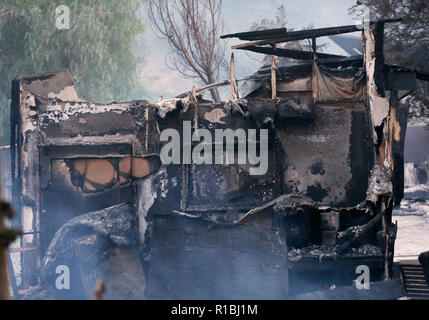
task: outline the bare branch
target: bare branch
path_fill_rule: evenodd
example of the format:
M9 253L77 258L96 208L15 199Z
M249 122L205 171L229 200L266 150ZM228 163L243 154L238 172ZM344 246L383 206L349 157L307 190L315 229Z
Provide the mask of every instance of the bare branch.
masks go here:
M151 25L153 31L161 38L168 42L170 49L170 53L168 57L169 64L181 74L188 78L198 78L206 85L216 81L221 71L226 71L227 62L224 57L225 49L225 45L220 43L220 36L223 30L223 25L220 18L222 4L222 0L148 0L146 9ZM220 101L218 91L214 88L211 92L214 101Z

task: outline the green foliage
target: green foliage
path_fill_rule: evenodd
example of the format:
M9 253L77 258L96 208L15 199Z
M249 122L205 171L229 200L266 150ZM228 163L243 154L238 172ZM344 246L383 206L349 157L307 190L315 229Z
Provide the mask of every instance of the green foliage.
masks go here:
M144 26L138 12L144 0L123 0L119 1L101 0L75 0L65 2L70 9L70 29L58 30L55 25L55 9L60 4L50 0L1 0L0 10L0 117L2 144L7 143L8 135L10 88L12 79L25 75L60 70L67 68L78 78L77 89L79 97L98 102L127 99L138 89L136 83L138 68L142 58L135 54L137 36L143 32Z

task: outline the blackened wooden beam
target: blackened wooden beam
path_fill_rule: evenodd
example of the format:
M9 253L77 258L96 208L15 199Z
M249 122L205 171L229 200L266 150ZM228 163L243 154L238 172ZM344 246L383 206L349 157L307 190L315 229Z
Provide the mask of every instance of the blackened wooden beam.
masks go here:
M317 51L316 38L313 37L311 40L312 46L312 52L313 60L316 60L317 58Z
M305 30L289 32L283 32L277 31L273 33L268 33L262 34L261 31L257 31L224 35L220 38L238 38L241 40L260 40L233 46L232 49L236 49L248 46L262 45L301 40L346 33L361 31L359 27L355 25L349 25L347 26L331 27L325 28ZM401 21L401 19L388 19L384 20L380 20L376 22L372 22L369 24L373 25L377 23L381 24ZM262 30L267 31L271 30Z
M288 33L286 28L275 28L277 29L260 30L256 31L244 32L237 33L224 35L221 36L221 39L230 38L238 38L242 40L257 40L270 39L274 37L279 37L283 36Z
M335 250L337 254L341 254L343 253L348 249L352 247L352 246L355 242L357 240L363 235L367 232L378 223L381 219L383 215L382 213L379 213L371 220L366 224L362 226L362 228L357 232L356 233L349 230L347 230L343 237L337 240L340 243Z
M376 23L375 28L375 71L374 78L377 88L378 92L381 97L385 97L384 73L384 23Z
M276 48L275 50L271 47L267 47L249 46L251 47L240 48L238 49L267 54L295 59L302 60L308 60L313 59L313 52L305 51L290 49L286 49ZM329 54L318 53L317 56L320 58L344 58L344 56Z

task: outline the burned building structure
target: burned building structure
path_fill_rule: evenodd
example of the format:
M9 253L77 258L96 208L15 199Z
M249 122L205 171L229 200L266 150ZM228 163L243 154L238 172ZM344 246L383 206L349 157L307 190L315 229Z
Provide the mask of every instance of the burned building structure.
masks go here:
M291 32L281 29L239 33L223 36L249 41L232 48L291 58L300 61L284 66L272 64L240 84L247 93L239 95L235 75L231 72L231 99L227 102L215 103L202 99L195 88L186 95L153 103L146 101L100 104L80 100L74 89L76 79L67 71L22 77L13 82L11 110L11 155L13 187L13 204L18 214L23 232L21 242L22 288L37 286L55 298L90 298L96 279L104 279L111 298L186 299L284 299L303 292L328 288L332 285L351 285L356 276L356 266L365 265L371 269L371 282L391 278L396 227L391 218L393 205L400 202L403 195L403 152L408 110L399 101L415 89L417 80L429 80L429 75L413 69L385 64L383 52L384 24L394 21L378 21L361 30L355 25ZM268 171L263 175L249 175L250 164L163 164L159 155L164 142L159 138L162 130L172 128L181 132L184 120L192 123L192 131L200 129L268 129ZM362 32L363 56L342 57L316 52L316 39L324 36L358 31ZM56 269L64 264L71 269L71 290L61 290L55 287ZM313 52L285 49L275 46L282 42L312 39Z

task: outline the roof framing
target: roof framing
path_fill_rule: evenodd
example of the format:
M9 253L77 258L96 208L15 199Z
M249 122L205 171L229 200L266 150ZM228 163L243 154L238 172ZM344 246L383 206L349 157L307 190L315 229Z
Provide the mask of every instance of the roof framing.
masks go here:
M254 31L222 35L221 39L230 38L238 38L241 40L252 41L234 46L232 46L232 49L240 49L263 45L274 45L278 43L308 39L314 39L320 37L332 35L356 32L362 29L356 25L348 25L346 26L341 26L304 30L288 32L286 28L282 28L267 30ZM389 23L402 21L400 19L384 19L386 20L371 21L370 25Z

